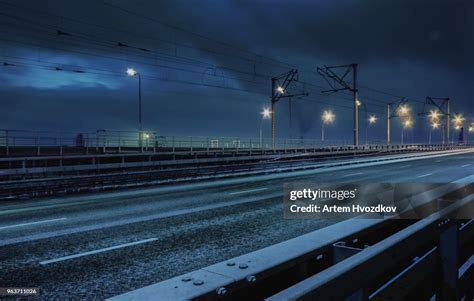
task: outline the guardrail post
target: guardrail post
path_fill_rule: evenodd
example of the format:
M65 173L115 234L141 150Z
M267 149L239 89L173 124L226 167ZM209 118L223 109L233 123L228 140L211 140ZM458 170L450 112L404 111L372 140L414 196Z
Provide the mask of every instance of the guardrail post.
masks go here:
M441 276L439 290L436 295L438 300L457 300L459 299L457 295L458 287L459 250L459 245L458 226L457 222L453 221L440 233L439 242L441 262ZM449 219L444 221L445 222L451 221ZM441 228L442 224L440 224Z

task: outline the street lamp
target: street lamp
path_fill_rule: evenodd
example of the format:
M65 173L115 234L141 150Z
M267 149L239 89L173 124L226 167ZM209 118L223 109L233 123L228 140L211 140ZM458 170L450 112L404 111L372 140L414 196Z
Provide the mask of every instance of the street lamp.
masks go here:
M148 144L150 136L151 135L145 132L143 132L142 136L145 141L145 148L148 149Z
M474 124L473 122L469 128L468 127L468 132L470 133L474 132ZM469 141L470 139L470 134L466 135L466 144L468 144L467 137L468 135L469 137Z
M403 142L404 134L404 129L409 128L412 126L413 122L411 119L407 119L403 121L403 124L401 134L401 144L405 143Z
M283 94L285 93L285 91L283 87L282 86L278 86L276 89L278 93Z
M398 111L399 115L404 116L408 115L408 114L410 110L410 108L408 107L409 106L404 104L399 106Z
M464 120L464 117L462 115L458 114L457 114L455 115L454 116L454 117L453 121L455 125L461 126Z
M441 124L436 121L432 122L429 133L429 144L432 144L432 130L438 129L440 125Z
M438 121L440 116L440 112L437 110L431 110L429 115L428 115L430 119L432 122L436 122Z
M126 70L128 76L133 77L138 77L139 83L139 104L138 102L139 109L138 107L139 115L139 146L141 149L142 145L142 110L141 91L141 78L140 73L135 70L132 68L128 68L127 71Z
M368 134L368 126L370 125L374 125L376 123L377 119L378 118L374 115L370 115L368 119L368 123L366 125L366 135L365 133L366 141L366 145L368 142L367 138Z
M324 125L328 124L332 124L333 123L335 119L335 115L329 110L325 110L327 111L324 111L321 117L322 121L322 131L321 138L322 136L322 141L324 141Z
M464 118L461 114L455 114L453 118L453 122L455 130L460 130L462 127L463 126ZM454 143L454 136L452 138L452 142L450 143Z
M260 113L262 117L261 119L260 128L260 147L261 149L263 145L262 134L262 128L263 120L271 118L272 112L269 108L263 108L262 112Z

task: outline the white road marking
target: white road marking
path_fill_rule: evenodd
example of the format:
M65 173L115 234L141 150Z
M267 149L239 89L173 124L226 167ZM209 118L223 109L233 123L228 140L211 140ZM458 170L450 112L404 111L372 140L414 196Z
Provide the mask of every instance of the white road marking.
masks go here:
M13 225L5 226L0 227L0 230L13 228L17 227L21 227L25 226L34 225L45 223L47 223L64 220L68 219L64 217L62 218L46 220L43 220L35 222L26 223L18 224Z
M403 166L399 167L401 168L405 168L413 166L411 165L405 165Z
M471 166L470 165L472 164L467 164L460 166L464 168L465 167Z
M433 175L433 173L428 173L430 174L426 174L418 176L417 177L417 178L421 178Z
M359 173L354 173L341 176L344 177L348 177L358 175L364 174L361 172L357 172Z
M115 246L100 249L92 251L77 254L63 257L61 257L54 259L42 261L39 263L42 265L46 265L52 263L54 263L77 258L95 254L109 251L136 245L145 243L158 240L158 238L151 238L143 240L142 240L130 243L123 244Z
M269 189L267 188L257 188L259 189L255 189L242 191L232 192L228 194L230 195L234 195L246 193L261 191Z

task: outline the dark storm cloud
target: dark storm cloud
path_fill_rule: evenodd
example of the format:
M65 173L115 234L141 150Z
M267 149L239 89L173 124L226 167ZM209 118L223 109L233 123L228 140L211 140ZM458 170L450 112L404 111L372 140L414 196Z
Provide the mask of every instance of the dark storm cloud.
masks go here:
M320 59L364 63L365 61L406 59L429 64L440 64L447 68L454 68L466 70L474 65L474 5L472 1L420 0L399 0L375 1L371 0L313 1L219 1L203 1L191 12L186 9L186 0L175 4L179 11L175 16L200 25L207 32L224 37L235 44L266 53L277 53L288 61L293 61L292 56L312 57L316 60Z
M39 17L41 21L51 25L145 48L167 55L182 55L228 68L200 68L199 74L191 76L165 68L137 63L133 51L115 48L102 50L101 55L121 57L116 59L86 56L74 51L87 51L87 46L71 46L67 37L49 44L41 43L49 49L24 49L25 45L0 46L2 51L27 52L29 57L57 61L63 64L76 64L122 72L127 67L137 67L144 75L183 80L194 80L199 84L214 85L270 92L270 82L254 76L250 73L277 74L287 70L289 66L275 65L268 57L272 57L300 68L301 80L316 83L323 81L316 73L304 71L323 64L360 63L360 81L397 94L416 97L423 100L426 95L453 97L456 110L472 111L474 52L474 6L472 1L410 0L360 1L338 0L299 1L281 0L226 1L208 0L196 1L190 0L146 1L106 0L150 18L136 16L98 2L31 1L15 1L24 6L123 30L113 31L90 25L69 22L67 18ZM37 83L46 78L46 73L18 71L27 76L20 83L7 73L0 74L3 80L2 99L6 99L9 115L1 119L4 127L22 125L22 116L29 116L28 124L37 126L46 123L48 112L54 112L55 120L49 127L70 128L80 124L93 128L132 127L136 124L133 114L122 108L133 108L136 100L136 82L129 78L102 79L86 75L86 81L97 85L85 85L68 76L61 77L57 85L41 85ZM258 113L263 105L269 105L269 96L178 84L168 88L178 93L161 94L167 87L162 80L144 79L144 101L147 105L146 119L151 127L161 129L170 134L229 135L255 136L260 121ZM314 94L312 100L293 102L293 127L299 127L299 133L311 138L318 137L320 111L329 106L325 104L318 104L314 99L336 104L332 109L337 110L337 122L327 133L350 132L351 110L337 105L351 103ZM50 101L51 96L62 104L64 99L74 104L65 116L73 112L83 112L83 122L60 115L61 110ZM288 104L281 101L278 105L279 133L286 136L288 121ZM189 48L175 47L173 43L183 43L211 51L199 51ZM59 47L69 51L68 55L51 49ZM185 29L177 30L159 23L163 22ZM11 88L30 84L32 90ZM36 114L24 113L24 108L34 108ZM245 75L229 69L238 69L249 73ZM367 104L372 111L384 110ZM4 36L11 37L17 33L13 30ZM9 12L25 13L21 10L10 9ZM257 81L265 86L252 84L248 81ZM21 99L21 106L12 99ZM261 54L257 56L244 49ZM35 97L44 101L34 102ZM32 42L26 37L24 42Z

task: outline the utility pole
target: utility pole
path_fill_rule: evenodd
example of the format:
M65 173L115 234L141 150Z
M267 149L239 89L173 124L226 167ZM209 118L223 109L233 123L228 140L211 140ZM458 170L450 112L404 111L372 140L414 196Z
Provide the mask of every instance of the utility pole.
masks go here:
M398 110L400 107L405 105L408 101L406 98L401 98L396 104L394 108L394 103L388 103L387 106L387 145L390 145L391 141L391 119L396 117L400 117L400 115L398 115ZM403 136L403 129L402 131L402 138Z
M359 141L359 126L358 109L359 103L358 99L357 80L357 64L352 64L353 72L353 86L352 93L353 91L354 113L354 145L358 147Z
M271 104L272 113L271 111L272 125L272 145L275 149L275 143L276 121L276 104L280 99L285 98L290 98L297 96L306 96L309 94L304 92L300 93L289 93L288 89L291 83L298 81L298 69L291 69L291 70L271 79L272 83L271 101L272 105Z
M342 65L336 66L325 66L317 68L318 73L325 79L331 88L330 90L322 91L322 93L332 93L347 90L351 91L353 94L353 102L354 108L353 117L354 121L353 126L353 142L355 146L358 146L359 142L358 110L359 103L358 99L357 80L357 70L358 64L353 63L353 64ZM345 77L352 71L352 84L345 81ZM341 69L345 70L342 74L338 74L333 70L339 70Z
M276 78L272 78L271 106L271 115L272 139L272 143L273 149L275 146L275 135L276 117L276 105L275 105L277 101L276 98Z
M390 145L390 134L391 116L391 108L392 104L390 103L388 103L387 106L387 145Z
M446 130L447 142L449 145L450 133L450 98L445 98L433 97L427 96L421 113L418 113L418 115L429 115L434 113L438 114L442 118L446 117ZM427 111L427 107L434 107L436 111ZM444 125L443 128L443 144L445 143L444 134Z
M450 131L450 99L448 98L446 98L447 106L447 139L449 145Z

